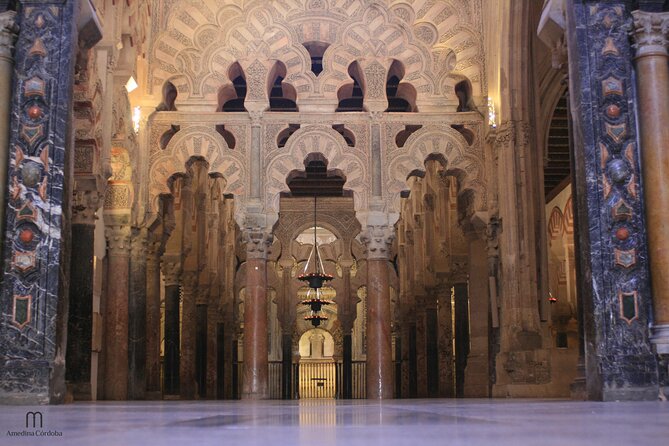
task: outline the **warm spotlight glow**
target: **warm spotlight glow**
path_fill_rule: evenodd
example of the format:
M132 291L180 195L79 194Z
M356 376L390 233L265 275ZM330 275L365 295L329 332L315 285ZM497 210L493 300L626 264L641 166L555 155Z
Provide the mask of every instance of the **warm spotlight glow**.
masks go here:
M141 116L141 107L137 106L133 108L133 112L132 116L133 126L135 133L139 132Z
M492 98L488 97L488 109L489 121L489 125L492 129L497 127L496 120L496 115L495 106L493 101Z

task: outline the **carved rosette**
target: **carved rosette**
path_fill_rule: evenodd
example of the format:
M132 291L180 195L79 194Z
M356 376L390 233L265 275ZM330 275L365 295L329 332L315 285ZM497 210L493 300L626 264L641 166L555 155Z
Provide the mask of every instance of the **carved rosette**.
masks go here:
M86 225L93 226L97 218L96 212L101 204L102 194L97 191L82 190L84 191L75 190L73 194L72 207L72 224Z
M639 10L632 12L634 26L631 34L635 42L633 46L636 50L636 57L640 57L650 55L668 55L669 39L669 13L653 13Z
M129 256L131 248L131 230L129 226L121 225L111 225L105 227L105 236L107 240L107 244L108 254L111 256Z
M273 234L258 228L251 229L246 229L243 233L243 238L246 245L247 260L254 259L258 259L267 260L273 240Z
M12 60L12 52L14 48L14 44L18 35L19 28L15 21L16 17L16 11L6 11L0 14L0 59L6 59L10 61Z
M365 245L367 252L367 260L389 260L391 246L395 238L395 231L394 227L384 225L386 226L367 226L367 229L362 232L360 238L361 242Z

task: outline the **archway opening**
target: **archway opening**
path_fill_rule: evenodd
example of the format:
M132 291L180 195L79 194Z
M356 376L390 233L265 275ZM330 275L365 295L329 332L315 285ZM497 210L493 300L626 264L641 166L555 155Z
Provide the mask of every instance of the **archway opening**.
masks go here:
M364 101L364 88L362 72L361 68L357 61L355 61L349 65L348 73L353 82L344 85L340 87L337 93L339 102L336 112L360 112L364 111L363 103Z

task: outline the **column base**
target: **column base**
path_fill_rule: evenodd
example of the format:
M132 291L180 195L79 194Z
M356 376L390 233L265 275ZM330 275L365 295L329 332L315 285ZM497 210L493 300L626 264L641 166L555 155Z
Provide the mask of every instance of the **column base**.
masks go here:
M656 386L647 386L649 387L608 388L610 389L604 388L602 395L602 401L606 402L619 401L657 401L660 393L660 388Z
M653 325L651 328L651 334L650 339L651 343L655 346L656 353L662 355L669 354L669 324L662 324L660 325Z
M7 363L0 365L0 404L17 405L41 405L50 403L50 368L49 364L42 361L30 361L24 360L17 363Z

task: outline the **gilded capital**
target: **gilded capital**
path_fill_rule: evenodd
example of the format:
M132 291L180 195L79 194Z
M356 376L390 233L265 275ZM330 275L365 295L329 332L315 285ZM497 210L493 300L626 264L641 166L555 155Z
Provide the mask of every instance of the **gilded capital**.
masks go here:
M365 245L367 252L367 260L388 260L390 255L391 246L395 238L395 231L394 227L385 225L383 226L367 226L367 230L363 231L360 237L361 242Z
M261 259L266 260L270 252L270 248L273 241L273 234L270 233L259 228L250 228L243 231L243 236L246 247L247 259Z
M19 30L19 28L15 21L16 17L16 12L11 10L0 13L0 58L12 60L12 52Z
M655 13L637 10L632 12L634 22L634 26L631 33L635 43L633 45L636 50L636 57L641 57L651 55L669 55L668 51L669 41L668 37L669 31L669 12L659 13Z

